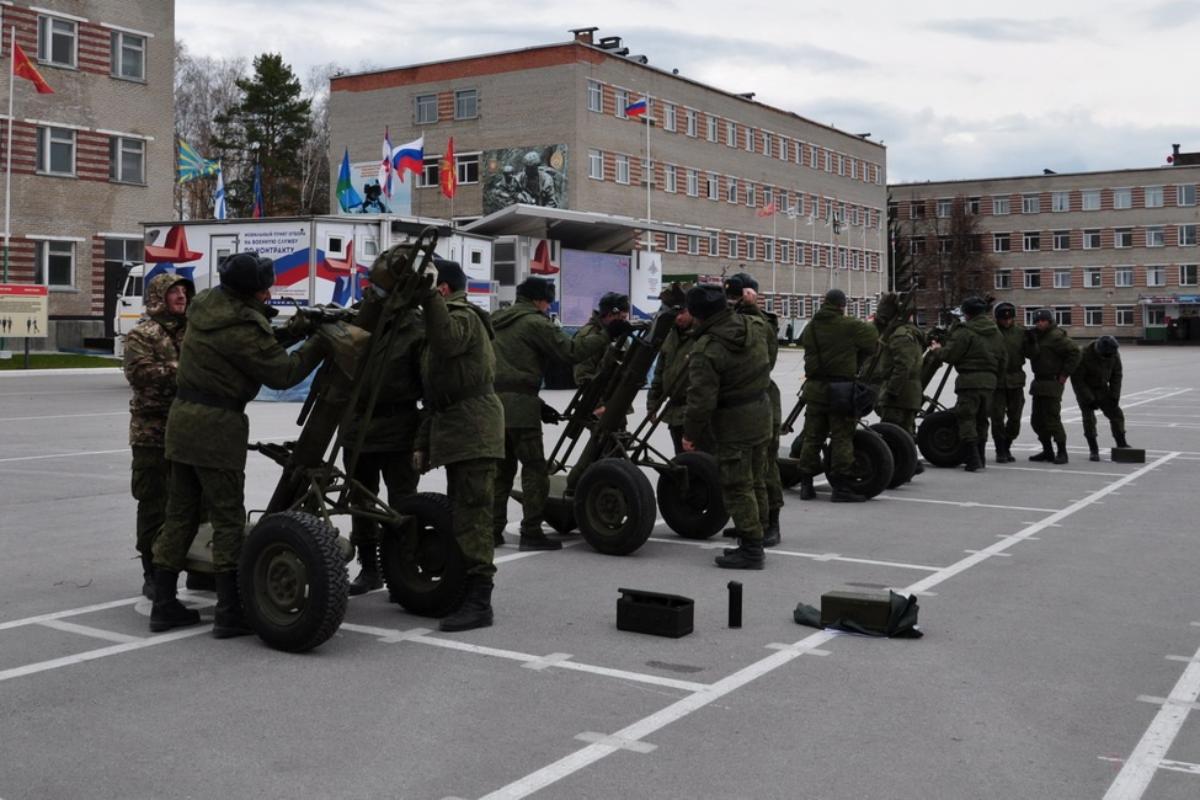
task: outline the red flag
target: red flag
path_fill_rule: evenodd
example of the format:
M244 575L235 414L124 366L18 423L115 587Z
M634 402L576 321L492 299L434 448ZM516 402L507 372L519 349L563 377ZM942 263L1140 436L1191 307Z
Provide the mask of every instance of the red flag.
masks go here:
M456 192L458 183L457 179L453 138L451 137L447 145L446 151L441 160L439 170L439 181L442 194L448 199L452 199Z
M778 209L774 201L771 201L767 206L755 213L757 217L767 217L772 216L776 213Z
M18 77L24 78L34 83L37 92L44 94L54 93L53 89L49 86L20 47L14 43L13 58L13 74Z

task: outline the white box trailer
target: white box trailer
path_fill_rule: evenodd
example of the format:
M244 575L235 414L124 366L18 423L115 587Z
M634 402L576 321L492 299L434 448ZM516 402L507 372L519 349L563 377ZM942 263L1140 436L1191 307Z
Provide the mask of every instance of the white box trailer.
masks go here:
M493 237L450 229L444 220L382 215L322 216L142 223L146 240L144 265L132 265L116 305L114 328L116 332L115 351L120 354L124 337L142 316L145 283L164 270L191 278L198 291L218 285L217 268L223 258L235 252L254 251L275 261L276 279L271 302L286 316L297 305L331 304L348 306L361 297L361 280L378 254L412 238L427 225L435 225L442 231L436 250L440 256L460 262L469 278L469 293L472 301L492 311L497 307L497 287L493 278Z

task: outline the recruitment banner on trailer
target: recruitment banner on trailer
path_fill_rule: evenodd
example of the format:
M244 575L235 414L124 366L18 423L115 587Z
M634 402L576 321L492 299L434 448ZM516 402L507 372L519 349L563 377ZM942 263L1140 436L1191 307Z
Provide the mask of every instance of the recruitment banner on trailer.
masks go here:
M47 337L48 321L48 288L43 285L21 284L0 284L0 338L9 337L43 338Z

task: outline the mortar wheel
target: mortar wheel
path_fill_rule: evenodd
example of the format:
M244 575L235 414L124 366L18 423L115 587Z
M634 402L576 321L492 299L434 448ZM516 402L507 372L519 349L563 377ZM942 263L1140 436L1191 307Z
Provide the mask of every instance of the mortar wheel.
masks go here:
M921 453L928 462L939 467L954 467L961 463L961 442L958 429L958 420L952 410L942 410L926 415L918 427L917 443Z
M803 440L802 434L797 434L794 439L788 451L788 460L781 459L777 461L782 485L786 488L790 488L799 483L802 474L796 461L799 459L802 448Z
M574 513L583 536L596 551L610 555L626 555L635 551L648 539L656 522L654 493L649 481L637 466L623 458L605 458L597 461L585 470L578 483L574 496Z
M450 501L445 495L434 493L419 493L402 498L390 505L396 512L411 518L411 522L398 528L384 527L380 550L380 563L391 600L413 614L434 617L446 616L460 605L466 593L466 566L456 538Z
M901 427L892 423L881 422L868 426L884 439L892 453L894 464L894 470L892 479L887 488L892 489L911 481L915 473L919 456L916 445L911 435Z
M334 634L343 620L348 602L348 577L336 531L322 519L300 511L285 511L264 516L249 533L243 546L239 569L239 590L246 620L259 637L271 647L290 652L304 652L319 646Z
M679 454L671 461L685 471L662 470L659 475L657 486L657 501L659 510L668 526L680 536L690 539L708 539L723 529L729 517L723 503L718 462L710 453L694 451Z
M876 496L889 486L894 472L894 462L890 448L881 436L872 430L857 428L853 436L853 476L843 482L845 486L855 493L871 498ZM825 472L829 475L830 458L829 445L825 444L823 451Z

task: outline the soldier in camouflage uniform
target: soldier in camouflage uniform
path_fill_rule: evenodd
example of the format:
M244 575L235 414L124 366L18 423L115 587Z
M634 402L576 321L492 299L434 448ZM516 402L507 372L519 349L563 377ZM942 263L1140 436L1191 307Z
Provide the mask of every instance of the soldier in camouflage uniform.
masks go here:
M1084 433L1089 449L1091 461L1100 461L1095 412L1098 408L1107 417L1117 447L1129 447L1126 438L1124 415L1119 405L1123 376L1123 369L1119 352L1119 344L1115 337L1105 335L1083 347L1080 364L1072 374L1071 381L1081 413Z
M769 357L765 343L752 318L734 312L728 306L722 286L696 286L687 293L687 308L696 321L696 341L688 359L688 388L683 445L690 452L706 432L711 431L716 443L722 498L732 518L739 541L738 548L715 558L718 567L734 569L763 569L763 532L758 498L766 498L760 466L771 435L771 420L768 390L770 379Z
M497 461L504 457L504 407L495 392L496 362L492 341L494 334L488 313L470 302L466 295L467 277L458 263L435 258L437 285L421 300L425 311L426 347L422 356L421 371L426 416L419 431L414 462L421 470L445 465L456 538L467 565L467 594L460 608L440 621L440 631L459 631L488 626L494 621L491 600L495 571L492 529L493 499Z
M851 490L845 483L852 473L854 460L853 437L858 420L855 416L833 412L829 403L830 382L854 380L861 364L875 349L879 335L872 325L845 315L846 298L843 290L831 289L826 294L823 303L801 334L800 343L804 349L806 378L803 388L805 419L799 468L802 501L815 499L814 476L822 471L821 449L827 437L830 441L830 466L828 478L832 489L831 501L836 502L864 502L867 498Z
M620 293L610 292L601 297L598 309L594 311L589 321L576 332L575 339L581 342L588 339L603 340L605 345L610 341L628 330L628 322L630 304L628 296ZM582 388L596 375L605 349L601 347L593 352L593 348L585 345L592 354L574 366L573 375L576 384Z
M155 594L149 629L156 632L199 622L199 614L183 607L176 598L177 578L200 523L202 499L213 527L213 566L216 573L217 602L213 633L218 638L249 634L238 595L237 575L245 524L244 489L249 421L243 410L264 385L280 390L300 383L316 366L324 354L318 339L312 339L290 356L277 341L267 318L275 312L266 305L274 279L273 261L250 252L228 256L219 266L220 286L200 293L188 309L188 331L181 348L177 393L169 413L165 444L171 478L165 525L154 546Z
M994 314L1007 354L1006 369L993 396L991 418L997 463L1011 463L1015 460L1010 451L1011 444L1019 435L1022 410L1024 406L1025 362L1025 328L1015 322L1016 309L1013 303L1003 302L996 305Z
M1031 461L1040 462L1048 461L1057 464L1069 463L1066 447L1066 434L1061 419L1061 401L1064 385L1079 365L1081 358L1080 349L1054 321L1053 312L1049 309L1040 309L1034 314L1035 328L1026 331L1026 353L1029 359L1033 375L1030 391L1032 398L1031 425L1042 445L1042 452L1029 457Z
M397 317L393 322L393 333L381 332L380 336L395 336L376 376L381 383L352 476L368 490L378 496L381 476L387 489L387 502L392 506L399 500L416 492L420 478L412 459L420 417L417 404L422 395L420 361L425 335L423 319L416 313ZM360 595L381 587L383 582L379 561L380 530L377 522L356 516L352 519L350 540L355 546L361 569L359 574L349 586L349 595ZM351 442L359 435L366 404L372 392L372 383L366 383L360 391L360 403L364 404L345 431L346 442Z
M1007 357L1004 342L993 319L986 314L987 302L978 297L968 297L960 306L966 322L955 327L944 347L936 341L930 346L939 361L953 366L957 374L955 385L957 400L954 410L959 426L959 435L966 472L973 472L983 469L991 399L1006 370Z
M504 408L505 455L499 466L493 500L492 530L495 545L502 545L509 498L517 468L520 463L523 513L519 546L522 551L562 549L561 542L546 536L542 529L543 512L549 492L548 466L545 459L542 427L544 406L539 397L539 391L552 359L574 364L603 350L608 342L607 334L572 339L552 322L546 313L555 296L553 283L546 279L530 277L516 287L516 303L492 316L496 369L495 389Z
M880 358L871 382L879 387L877 410L882 422L896 425L916 437L916 415L922 404L923 392L921 377L922 358L926 344L924 335L909 318L897 322L882 342ZM881 335L894 322L899 310L895 295L887 295L880 303L874 318L874 324Z
M677 455L683 451L682 438L687 395L687 382L688 356L695 342L694 321L686 306L686 289L679 284L673 284L659 295L663 304L677 309L674 326L667 336L660 350L647 396L647 412L654 419L658 419L667 426ZM696 448L710 453L714 447L709 441L697 441Z
M164 453L167 416L176 392L176 377L180 348L186 328L186 308L196 292L192 281L172 273L163 273L153 278L146 290L145 305L146 316L126 337L123 363L125 376L132 389L129 441L132 449L132 494L137 502L136 547L141 557L144 578L142 594L153 600L153 543L160 533L165 517L168 488L168 463Z

